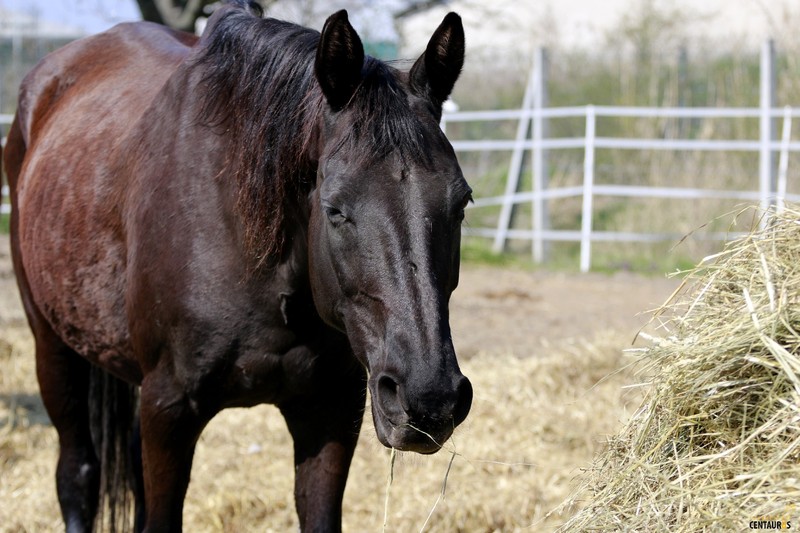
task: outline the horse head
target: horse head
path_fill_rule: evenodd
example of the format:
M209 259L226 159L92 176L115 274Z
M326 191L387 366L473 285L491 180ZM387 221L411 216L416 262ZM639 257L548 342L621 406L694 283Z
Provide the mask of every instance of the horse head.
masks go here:
M472 404L472 386L459 369L449 327L449 298L458 284L461 225L471 194L453 150L439 126L443 102L448 98L464 62L464 34L460 18L451 12L432 36L426 50L406 74L364 55L363 45L343 10L327 19L317 50L315 74L325 100L320 121L318 174L310 210L309 242L311 284L317 310L328 324L346 333L355 355L368 368L373 417L379 440L388 447L425 453L436 452L466 417Z

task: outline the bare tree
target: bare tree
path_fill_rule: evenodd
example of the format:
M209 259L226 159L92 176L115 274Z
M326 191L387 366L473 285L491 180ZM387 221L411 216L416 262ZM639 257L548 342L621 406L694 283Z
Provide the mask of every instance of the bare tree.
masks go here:
M208 5L212 4L215 0L137 0L143 19L149 21L160 23L181 30L190 31L194 30L196 20L204 14L203 9Z
M418 13L439 5L448 3L448 0L416 0L412 1L407 1L405 7L394 13L394 17L398 19Z
M144 20L155 22L186 31L194 31L196 20L208 14L206 8L219 2L217 0L136 0ZM397 18L421 11L442 3L446 4L447 0L407 0L399 11L393 14ZM315 5L321 2L314 0L293 0L289 3L296 4L303 17L297 22L308 23L313 18L311 14L315 11ZM270 5L277 2L277 0L257 0L266 12Z
M220 3L219 0L136 0L144 20L155 22L186 31L194 31L196 21L201 17L208 15L207 7ZM258 0L255 2L265 8L276 0Z

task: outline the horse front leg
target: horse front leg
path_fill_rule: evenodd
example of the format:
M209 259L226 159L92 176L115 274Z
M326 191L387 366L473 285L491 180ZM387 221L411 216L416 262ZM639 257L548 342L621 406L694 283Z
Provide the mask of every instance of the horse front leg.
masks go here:
M145 506L145 533L182 531L182 516L184 501L189 482L193 456L199 435L210 417L201 417L192 406L187 395L169 374L156 371L145 377L142 383L140 402L140 420Z
M366 373L359 367L353 367L346 375L325 377L330 381L312 394L297 398L280 407L294 441L295 481L295 494L296 508L302 532L341 532L342 502L349 468L356 445L365 407Z

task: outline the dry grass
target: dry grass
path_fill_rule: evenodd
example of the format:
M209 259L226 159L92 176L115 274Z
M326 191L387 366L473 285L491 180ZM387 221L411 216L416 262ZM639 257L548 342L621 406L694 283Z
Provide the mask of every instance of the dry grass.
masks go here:
M370 420L365 422L345 497L344 528L349 531L381 531L386 513L386 531L455 531L552 530L566 518L560 514L547 514L574 489L574 479L638 404L640 399L621 390L630 375L615 373L628 361L618 348L629 343L630 336L608 334L591 341L567 342L560 346L544 346L524 358L502 353L482 353L463 364L465 373L472 378L476 393L472 414L441 453L428 457L398 453L387 501L390 452L377 443ZM236 409L223 412L206 428L198 448L184 518L188 531L287 531L297 529L292 492L291 442L279 413L268 405L247 410ZM20 328L0 331L0 496L0 531L62 531L53 479L58 441L38 399L29 335ZM446 477L447 483L444 497L441 490Z
M724 251L706 260L690 273L691 287L671 305L672 319L665 321L666 333L643 352L644 374L653 376L650 391L640 410L596 462L583 487L569 501L585 506L563 527L564 531L654 530L687 531L710 530L728 531L748 529L751 520L785 520L798 520L796 505L800 500L800 320L800 211L791 208L772 218L767 228L730 243Z

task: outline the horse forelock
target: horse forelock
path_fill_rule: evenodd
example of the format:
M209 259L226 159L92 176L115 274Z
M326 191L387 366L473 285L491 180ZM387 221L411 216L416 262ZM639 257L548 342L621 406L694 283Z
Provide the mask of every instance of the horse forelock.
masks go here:
M431 159L430 144L430 136L427 132L431 127L438 128L434 123L424 121L419 113L412 108L412 96L402 74L390 65L368 56L365 61L361 82L345 112L349 115L347 134L338 140L337 150L350 149L357 160L366 158L377 160L393 154L406 161L412 160L422 164L429 164Z

